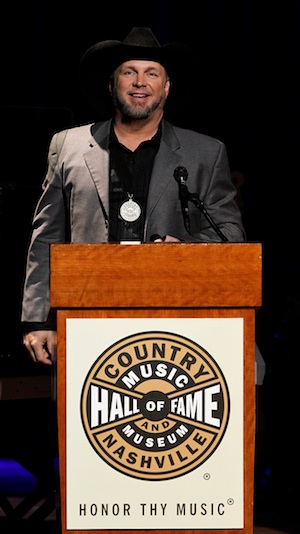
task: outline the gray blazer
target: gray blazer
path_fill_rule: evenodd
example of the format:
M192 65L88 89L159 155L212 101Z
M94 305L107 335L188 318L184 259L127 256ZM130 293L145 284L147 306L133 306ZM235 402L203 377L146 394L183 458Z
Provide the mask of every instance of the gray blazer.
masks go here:
M111 120L103 122L85 125L58 132L51 140L48 157L48 169L42 188L42 192L33 217L32 235L28 251L21 320L25 322L43 322L47 319L50 307L49 294L49 252L51 243L99 243L108 241L109 183L109 153L108 146ZM226 149L223 143L218 140L193 131L176 127L163 120L161 145L156 156L152 173L147 204L144 231L144 242L149 242L152 235L157 234L163 236L168 234L187 242L216 242L221 240L205 217L193 203L189 204L190 220L190 235L185 230L178 192L178 185L174 178L174 171L177 166L184 166L188 172L187 186L190 192L198 194L209 214L230 242L240 242L245 240L245 236L240 211L234 199L236 191L231 178Z

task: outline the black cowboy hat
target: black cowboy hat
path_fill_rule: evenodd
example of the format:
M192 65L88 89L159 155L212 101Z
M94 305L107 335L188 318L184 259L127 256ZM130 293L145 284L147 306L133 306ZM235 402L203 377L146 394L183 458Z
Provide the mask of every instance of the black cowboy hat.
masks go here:
M191 85L188 79L191 69L195 68L195 54L187 45L176 43L161 45L153 34L150 28L144 27L134 27L123 42L116 40L107 40L97 43L89 48L82 57L79 69L79 75L81 87L88 101L99 114L99 118L104 119L112 117L112 102L108 87L110 76L119 65L130 59L144 59L158 62L164 66L171 80L171 88L165 108L165 116L170 120L176 117L182 110L188 98L190 98Z

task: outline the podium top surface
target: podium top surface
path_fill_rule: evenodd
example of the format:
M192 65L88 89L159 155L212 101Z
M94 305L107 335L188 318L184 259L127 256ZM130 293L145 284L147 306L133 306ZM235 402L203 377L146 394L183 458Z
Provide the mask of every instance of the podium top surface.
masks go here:
M51 307L65 309L80 308L173 307L177 308L196 307L260 307L262 303L262 245L258 243L201 243L197 244L170 243L162 244L125 245L121 244L51 244L50 279Z

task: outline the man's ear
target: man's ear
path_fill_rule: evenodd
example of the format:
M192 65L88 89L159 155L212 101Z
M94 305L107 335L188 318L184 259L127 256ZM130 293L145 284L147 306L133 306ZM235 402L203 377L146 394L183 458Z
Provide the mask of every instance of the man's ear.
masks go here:
M112 95L113 91L114 83L114 79L113 74L112 77L111 75L109 79L109 83L108 87L110 95Z
M165 86L165 90L167 94L167 96L168 96L171 90L171 80L168 78L166 81Z

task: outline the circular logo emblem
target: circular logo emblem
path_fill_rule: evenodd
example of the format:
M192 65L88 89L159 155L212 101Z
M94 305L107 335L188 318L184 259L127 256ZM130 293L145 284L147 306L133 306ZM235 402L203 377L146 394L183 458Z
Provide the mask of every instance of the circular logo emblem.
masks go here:
M139 204L130 197L129 196L129 200L124 202L121 206L120 208L120 212L121 218L127 222L135 222L140 217L141 213L141 208Z
M81 418L86 435L96 453L113 468L129 476L146 480L164 480L179 477L197 468L211 456L221 442L227 426L230 406L228 388L220 368L211 356L200 346L193 341L173 333L155 331L135 334L118 341L101 354L90 369L83 386L81 398Z

